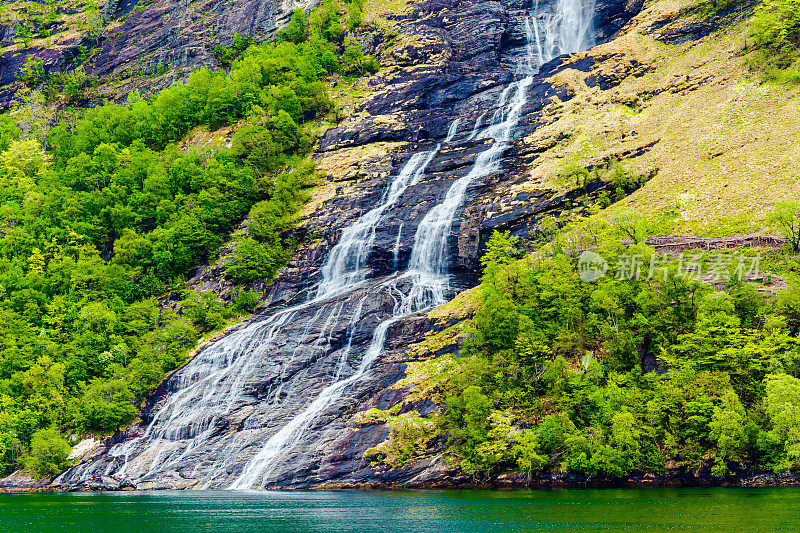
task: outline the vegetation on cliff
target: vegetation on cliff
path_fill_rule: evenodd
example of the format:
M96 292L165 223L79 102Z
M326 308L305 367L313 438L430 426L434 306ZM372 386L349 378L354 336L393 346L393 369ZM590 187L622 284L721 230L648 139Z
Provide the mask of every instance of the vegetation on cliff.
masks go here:
M241 46L227 73L203 68L147 100L133 92L124 106L109 103L87 110L64 111L56 119L43 94L35 90L21 90L12 113L0 116L0 317L0 475L23 463L36 476L51 475L65 466L69 447L59 431L68 437L93 432L111 432L134 419L137 406L168 372L181 365L202 334L218 329L234 314L251 311L258 302L257 295L244 291L229 305L210 293L196 294L184 284L195 268L212 258L244 216L249 214L246 230L240 234L226 273L235 284L271 277L292 256L296 240L288 233L308 196L307 189L315 174L313 163L303 160L312 145L313 122L335 111L321 78L339 70L348 73L374 67L374 62L346 41L339 21L340 3L327 1L309 19L297 9L289 29L274 44ZM212 130L233 125L230 147L216 150L182 149L177 143L198 125ZM33 87L44 82L32 64L23 74ZM161 300L169 293L180 295L176 313Z
M348 32L364 24L366 1L326 1L308 17L298 9L274 43L258 47L246 36L213 50L222 72L206 69L146 100L133 93L125 105L106 104L90 110L62 109L56 118L51 104L81 101L91 83L82 69L48 75L41 59L31 57L16 76L22 86L12 113L0 118L0 474L24 463L35 476L52 475L68 464L66 440L87 432L110 432L134 419L137 406L167 372L182 364L201 335L221 328L229 317L255 308L259 296L243 290L231 304L186 290L185 281L195 268L213 257L245 215L249 223L239 235L225 274L236 284L271 276L290 258L296 244L289 233L315 170L304 158L313 143L314 121L336 111L320 79L331 74L362 75L378 67ZM430 395L445 408L428 419L414 412L372 412L366 419L387 423L392 435L369 455L396 467L425 451L433 436L448 436L450 460L478 478L511 470L530 473L561 471L612 478L676 467L721 475L747 468L791 469L800 466L800 350L798 346L800 297L795 287L779 293L742 282L716 288L679 275L673 264L663 279L579 281L574 245L562 238L532 259L520 259L513 239L498 234L489 249L475 318L449 328L446 339L430 339L440 347L458 336L464 340L464 354L411 365L407 384L415 385L413 396ZM748 31L753 68L772 81L796 80L799 39L797 0L768 0L758 5ZM701 158L663 137L648 145L635 137L660 115L640 112L646 101L662 92L676 94L701 118L677 81L668 89L639 86L613 100L619 123L603 128L644 153L659 141L679 165L713 160L722 153L691 138L704 151ZM639 224L589 227L594 247L611 262L639 254L649 257ZM182 149L180 140L196 128L232 128L230 147L219 150ZM622 89L667 75L668 68L699 73L693 63L628 74ZM797 251L797 206L774 211L775 223L793 229L789 238ZM793 283L798 267L794 256L774 255L769 265ZM45 18L17 26L24 40L47 37ZM591 177L583 167L568 168L558 177L568 185ZM748 122L723 106L711 104L732 121L731 129ZM100 33L102 20L93 3L90 8L92 33ZM644 357L658 362L654 373L641 370ZM176 313L164 300L167 294L180 295ZM714 2L715 12L737 5L736 0ZM644 192L637 201L660 217ZM563 141L592 144L572 131ZM764 98L744 87L740 93L759 102ZM723 45L692 53L723 53ZM746 97L736 94L737 113ZM48 3L42 16L56 16ZM601 208L619 199L604 197ZM687 137L683 122L676 137ZM640 41L659 47L642 33ZM676 195L659 193L671 203Z
M713 253L667 259L639 241L630 242L630 223L592 223L578 232L567 233L530 257L518 259L517 239L496 232L485 257L478 310L462 331L462 354L411 364L402 385L413 385L410 401L427 396L442 405L442 411L422 420L417 413L371 412L366 420L389 422L391 437L367 455L396 466L424 452L435 435L447 435L449 460L478 479L508 471L519 471L530 475L557 472L604 478L620 478L647 473L662 474L669 468L718 476L754 469L800 469L800 292L797 287L800 262L789 252L772 252L760 266L792 280L792 289L772 289L769 275L759 282L703 282L695 273L720 262ZM632 266L631 258L657 259L656 270L624 270L591 282L580 280L577 251L588 246L612 264ZM756 251L739 251L739 257L755 257ZM687 270L690 260L697 263L694 271Z
M758 8L751 27L751 34L760 53L755 66L763 71L768 78L780 80L788 80L800 81L800 3L796 0L766 0Z

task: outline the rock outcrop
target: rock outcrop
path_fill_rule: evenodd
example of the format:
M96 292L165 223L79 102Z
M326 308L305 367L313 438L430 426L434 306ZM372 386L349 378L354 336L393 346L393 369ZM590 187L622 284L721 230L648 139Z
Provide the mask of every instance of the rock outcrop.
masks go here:
M108 38L102 43L94 65L94 73L100 76L109 76L114 74L153 73L161 66L173 71L173 76L180 76L196 67L214 63L213 52L215 46L232 44L235 35L248 36L259 42L271 38L275 30L285 24L294 8L310 9L319 2L315 0L248 0L233 2L214 0L187 3L174 0L163 0L147 4L137 0L110 3L109 18L119 22L108 29Z
M323 135L315 158L330 175L329 198L313 211L297 232L314 236L268 290L262 312L208 349L200 350L194 361L165 380L143 408L140 421L107 442L109 450L76 466L55 480L55 486L66 489L87 487L188 488L229 486L268 442L302 414L343 375L356 374L373 341L375 328L391 317L398 302L393 290L405 290L391 276L408 264L418 224L455 181L464 176L492 141L475 138L474 132L489 121L499 99L530 51L525 31L530 4L519 0L486 1L422 0L397 18L397 43L382 54L383 70L365 83L371 90L345 122ZM387 429L358 421L357 414L375 406L384 409L405 399L407 391L393 389L411 356L406 347L434 326L426 316L412 316L389 323L382 350L363 378L344 387L298 432L291 446L272 461L264 482L269 486L349 485L392 485L441 486L460 480L436 455L393 471L364 461L364 451L386 439ZM583 196L597 193L606 186L600 181L575 190L558 190L532 185L527 169L540 148L530 141L512 143L499 170L476 178L468 190L466 202L448 236L451 272L450 296L475 284L479 257L489 234L497 228L527 235L535 231L541 218L573 207ZM364 285L347 294L303 305L320 279L320 268L345 227L380 202L388 183L415 153L432 150L440 146L420 182L409 187L375 228ZM545 64L529 86L515 137L524 139L555 120L563 104L574 96L563 80L571 71L587 78L599 59L590 53L557 58ZM211 397L223 389L236 394L221 395L224 407L209 397L191 398L192 405L209 413L208 417L162 420L164 407L181 401L182 389L202 378L204 368L222 364L230 371L207 391ZM597 1L593 40L608 40L642 7L639 2ZM437 406L424 402L413 407L429 412ZM449 132L452 141L441 144Z
M0 48L7 47L7 51L0 53L0 109L6 108L20 84L14 83L25 61L32 57L41 58L46 75L69 71L77 66L73 60L83 54L88 54L87 74L97 76L107 82L95 97L121 101L133 90L149 93L165 87L174 81L185 77L197 66L215 65L214 48L219 45L230 46L237 34L261 42L271 38L275 30L286 23L294 8L310 10L318 0L243 0L232 2L213 0L190 2L175 0L108 0L101 12L106 26L100 33L65 19L57 21L48 33L54 36L46 39L33 39L24 44L17 34L18 24L0 25Z

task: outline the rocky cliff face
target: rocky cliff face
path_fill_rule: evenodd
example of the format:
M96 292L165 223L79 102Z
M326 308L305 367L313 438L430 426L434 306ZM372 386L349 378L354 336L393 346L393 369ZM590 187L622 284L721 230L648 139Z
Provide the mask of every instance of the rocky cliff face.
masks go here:
M215 0L192 2L165 0L148 3L138 0L109 0L108 16L115 21L107 30L108 36L100 46L94 65L93 73L102 76L157 72L160 66L173 71L171 77L180 76L196 67L214 63L213 50L216 45L230 46L236 34L253 37L257 42L269 39L275 30L286 23L293 9L298 8L309 10L316 4L317 0L248 0L233 2L222 2Z
M107 83L98 89L97 98L122 99L134 89L147 93L165 87L177 79L183 78L196 67L216 64L212 52L217 45L230 46L236 34L260 41L268 40L277 29L287 22L292 10L298 8L310 10L318 0L245 0L233 2L206 0L191 2L175 0L108 0L98 15L105 23L102 30L88 28L75 22L90 17L79 9L87 6L81 5L72 12L64 12L48 31L52 37L21 41L19 23L0 24L0 109L6 108L18 86L15 80L25 61L32 57L42 58L46 74L68 71L76 67L74 60L83 54L88 54L87 74L97 76Z
M408 345L435 326L423 313L398 313L416 282L397 275L409 265L420 225L453 184L466 176L497 139L475 135L497 113L511 83L520 78L520 68L533 53L530 44L531 5L520 0L485 1L421 0L398 18L398 42L380 58L386 67L368 82L372 92L341 125L327 132L320 142L316 160L330 175L329 196L297 231L316 236L269 289L263 312L220 341L200 351L193 361L168 378L143 408L142 421L112 439L107 451L84 461L54 481L61 488L135 487L140 488L188 488L240 486L243 476L258 486L302 486L326 484L449 484L455 475L435 455L397 470L373 466L364 460L364 451L387 437L384 427L360 424L356 415L372 407L384 409L405 399L407 391L393 389L409 360ZM566 80L579 77L587 87L603 75L603 54L592 51L549 60L523 89L524 95L513 137L499 166L472 179L444 241L451 277L444 291L447 298L475 283L479 255L489 234L497 228L527 235L536 231L541 218L571 208L578 196L596 193L606 185L600 182L575 191L545 188L529 171L540 153L560 142L561 135L536 136L563 116L576 92ZM386 200L388 183L419 160L419 154L431 154L420 176L383 213L368 243L362 283L323 299L312 298L331 250L355 220ZM597 1L590 38L598 43L612 39L641 8L641 2ZM407 406L424 414L438 407L424 403ZM541 0L537 8L543 12L558 2ZM254 462L263 466L256 476L246 477ZM192 62L194 56L180 51L178 61ZM614 58L613 67L637 71ZM132 24L130 32L147 31Z

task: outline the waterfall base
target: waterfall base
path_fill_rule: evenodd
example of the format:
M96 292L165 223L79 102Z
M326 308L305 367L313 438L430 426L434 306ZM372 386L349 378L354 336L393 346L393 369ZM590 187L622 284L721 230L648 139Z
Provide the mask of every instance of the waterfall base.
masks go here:
M374 122L352 121L326 133L320 145L322 164L331 153L416 132L416 155L387 154L399 170L387 188L385 177L366 182L360 193L328 201L303 228L327 238L306 256L313 268L285 272L277 284L271 308L242 328L200 352L192 362L166 380L147 403L141 422L113 438L106 452L76 466L54 481L60 487L134 486L139 489L174 488L230 488L407 483L425 487L461 479L438 459L445 442L434 443L431 456L394 471L365 461L363 452L386 439L386 429L358 422L357 414L373 407L384 409L403 400L407 392L391 388L403 376L408 346L433 327L422 312L475 282L474 274L483 244L494 228L524 233L534 230L541 217L571 204L577 193L511 195L506 206L493 210L498 190L512 186L519 177L517 163L500 164L502 156L521 162L526 158L514 140L537 129L544 107L570 98L551 78L566 69L585 70L588 62L555 59L544 65L531 64L531 38L541 27L522 2L464 2L457 6L438 0L415 4L413 31L423 35L439 29L447 35L440 43L451 50L452 60L442 65L437 57L421 56L435 63L396 79L398 101L389 103L384 92L369 100L367 111L377 116L392 106L401 108L409 131L379 129ZM447 23L427 14L457 11L460 16ZM424 414L438 408L432 402L408 406ZM306 302L291 306L284 303L303 292ZM408 269L422 277L418 279L395 273ZM579 194L597 193L600 186Z

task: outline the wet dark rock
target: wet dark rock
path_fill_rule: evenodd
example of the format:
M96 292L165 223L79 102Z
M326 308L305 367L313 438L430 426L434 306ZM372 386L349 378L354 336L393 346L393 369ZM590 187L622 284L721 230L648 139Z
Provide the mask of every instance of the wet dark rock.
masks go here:
M359 109L359 116L326 132L319 144L317 158L344 157L349 149L387 142L398 143L395 150L360 163L348 175L335 177L348 191L325 202L297 229L299 236L314 236L271 286L260 286L265 298L257 317L227 332L222 341L227 342L249 327L255 340L269 336L264 325L276 312L309 299L321 277L320 268L345 227L377 204L391 176L397 175L413 153L442 146L420 182L410 187L387 212L387 223L376 229L365 285L350 298L333 297L294 312L266 353L258 352L259 341L236 349L231 357L242 358L254 354L230 415L205 421L200 427L177 424L168 442L186 442L206 430L207 442L187 452L166 474L148 475L149 456L127 463L119 448L76 466L55 482L61 488L124 487L134 479L139 488L226 487L272 435L310 405L338 374L353 374L371 342L374 326L392 316L395 300L391 283L393 273L408 264L416 230L429 209L441 200L452 183L465 175L489 141L473 138L474 125L479 116L490 113L526 51L523 18L529 3L518 0L487 1L421 0L408 13L397 17L408 45L385 53L381 60L391 65L374 78L375 95ZM385 409L398 404L427 415L440 408L432 401L407 402L408 390L394 388L412 357L406 348L437 326L421 315L398 320L389 327L383 349L366 376L325 407L294 446L282 453L270 474L269 485L281 487L410 486L451 486L470 482L440 460L447 439L432 441L430 455L395 470L364 460L364 451L382 442L388 434L384 426L360 423L358 415L372 408ZM525 180L525 164L537 156L535 149L513 142L499 171L475 180L447 240L454 277L449 296L478 282L478 259L490 234L497 229L530 235L545 216L553 216L583 195L598 194L606 185L595 181L580 190L559 194L547 190L520 192L512 188ZM198 55L189 54L189 37L178 35L168 52L169 27L155 27L165 8L189 18L185 9L167 4L134 15L123 26L127 34L147 41L145 62L165 61L190 66L207 54L208 31L200 29ZM519 139L542 125L546 108L571 99L571 93L551 80L566 68L588 73L595 67L595 59L564 56L549 62L528 90L528 100L516 135ZM141 420L108 441L109 448L118 442L135 447L149 424L160 427L154 414L186 384L199 378L191 364L168 377L142 407ZM268 27L278 16L274 7L245 3L215 7L219 12L218 32L253 23ZM598 1L597 40L606 40L642 5L640 1ZM102 68L112 71L128 64L138 44L127 50L120 42L109 42L103 52L111 62ZM205 269L196 275L198 285L225 290L217 269ZM456 117L461 124L450 142L442 142ZM358 322L350 324L354 305L361 306ZM322 324L315 318L325 313L336 318ZM201 349L194 360L200 364L208 352ZM174 27L195 28L184 19Z
M721 11L707 15L705 19L689 24L677 23L680 17L676 15L669 16L655 22L648 30L656 39L666 44L677 45L700 40L725 27L737 22L750 15L757 4L754 0L733 3ZM699 14L703 14L698 8L694 8Z

